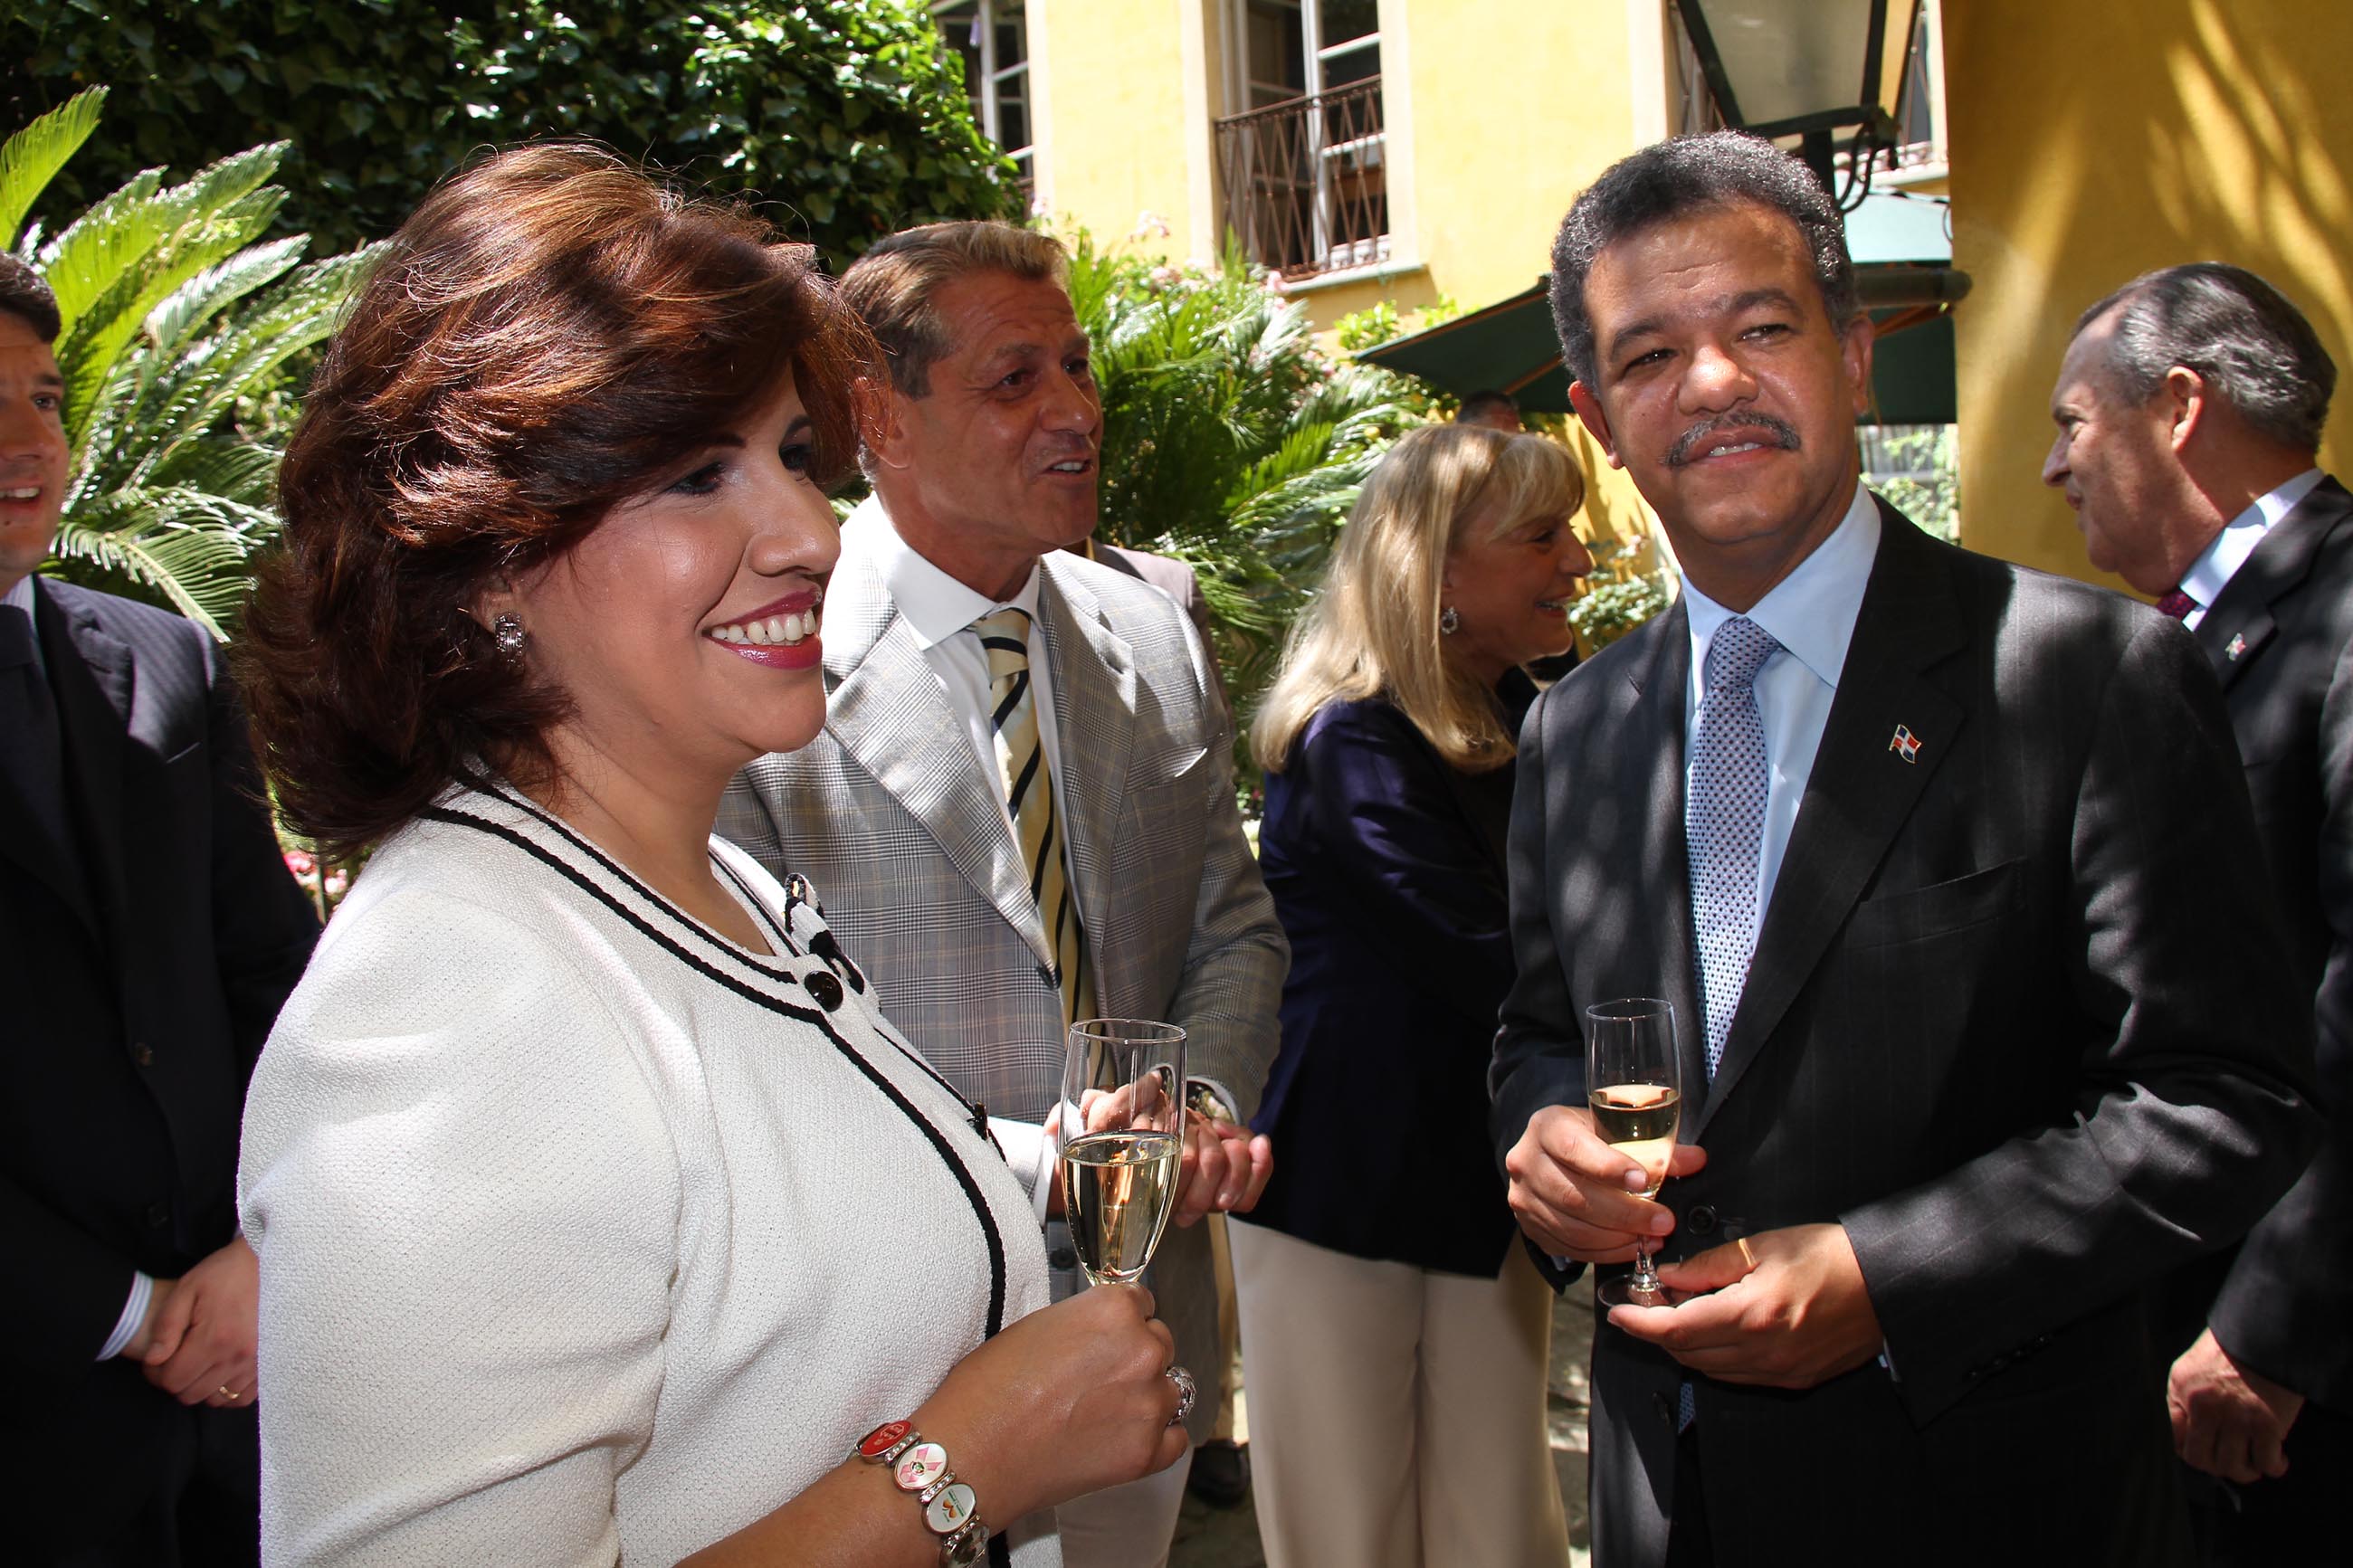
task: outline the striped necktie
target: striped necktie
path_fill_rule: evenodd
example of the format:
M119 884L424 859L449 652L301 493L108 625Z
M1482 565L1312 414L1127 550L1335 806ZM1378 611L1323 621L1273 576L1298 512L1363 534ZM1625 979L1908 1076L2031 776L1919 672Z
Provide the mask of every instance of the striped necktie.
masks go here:
M1054 956L1053 972L1062 997L1064 1025L1095 1015L1092 978L1087 962L1078 908L1067 877L1062 839L1058 828L1050 763L1042 747L1033 696L1028 646L1030 616L1018 607L1000 607L971 623L987 655L991 682L991 723L1009 812L1033 895Z

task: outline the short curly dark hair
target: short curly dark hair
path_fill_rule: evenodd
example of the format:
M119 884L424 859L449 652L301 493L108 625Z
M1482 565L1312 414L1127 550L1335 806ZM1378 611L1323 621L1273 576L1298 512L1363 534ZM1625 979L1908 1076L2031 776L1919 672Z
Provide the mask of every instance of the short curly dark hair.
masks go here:
M53 343L61 329L61 317L53 290L38 272L24 260L0 250L0 312L11 313L26 322L43 344Z
M1592 325L1583 298L1588 277L1602 251L1619 241L1692 213L1742 204L1759 205L1779 212L1796 225L1807 248L1829 320L1843 329L1861 310L1841 216L1822 185L1804 163L1761 139L1735 131L1656 142L1614 163L1576 200L1556 233L1549 299L1570 378L1597 385Z
M859 381L878 374L870 338L801 246L780 244L752 216L669 192L611 153L578 145L536 145L500 153L448 181L401 226L325 353L280 469L283 544L262 563L236 650L262 757L288 823L340 858L367 848L412 818L448 785L484 766L527 785L553 774L545 732L569 711L568 697L500 654L468 610L495 580L563 556L618 503L659 483L670 468L760 404L789 375L811 415L820 468L846 472L859 442Z

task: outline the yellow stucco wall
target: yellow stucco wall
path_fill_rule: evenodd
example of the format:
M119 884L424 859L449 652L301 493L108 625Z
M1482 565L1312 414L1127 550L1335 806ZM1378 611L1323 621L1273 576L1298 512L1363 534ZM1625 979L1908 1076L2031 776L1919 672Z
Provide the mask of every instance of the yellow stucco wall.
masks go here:
M2251 268L2282 289L2310 316L2341 370L2353 371L2353 97L2343 85L2353 50L2353 6L2324 0L1972 0L1944 11L1955 264L1973 277L1975 289L1956 314L1963 540L1976 549L2094 580L2067 506L2038 479L2052 433L2048 395L2073 321L2083 309L2139 271L2180 261L2215 258ZM2353 434L2341 395L2322 465L2342 473L2353 460Z
M1164 219L1176 233L1174 241L1155 241L1150 248L1182 252L1192 218L1185 131L1185 74L1180 68L1185 8L1199 11L1209 0L1028 0L1035 89L1041 101L1039 128L1045 198L1055 218L1081 223L1106 245L1124 242L1147 211Z
M1326 336L1341 316L1390 300L1406 317L1443 296L1473 310L1525 289L1547 268L1552 235L1576 195L1607 165L1663 130L1665 84L1659 37L1637 37L1637 26L1663 27L1658 0L1382 0L1383 61L1392 163L1392 271L1385 277L1304 289L1297 294ZM1226 111L1220 47L1223 0L1027 0L1039 93L1045 196L1057 222L1085 226L1101 241L1207 260L1222 242L1223 220L1208 172L1215 153L1207 121ZM1594 480L1587 521L1601 535L1647 535L1650 521L1629 480L1607 468L1590 441L1574 441ZM1167 221L1168 237L1128 238L1146 210Z
M1403 47L1410 82L1415 237L1432 288L1472 309L1526 289L1547 268L1553 234L1577 193L1607 166L1636 146L1624 0L1573 0L1546 5L1495 0L1415 0L1409 6Z
M1421 262L1419 270L1302 292L1319 327L1386 298L1409 312L1444 294L1472 309L1526 288L1546 268L1552 232L1577 191L1606 165L1636 146L1640 90L1630 60L1629 0L1573 0L1534 5L1524 0L1388 0L1383 8L1385 75L1391 80L1389 121L1396 174L1408 174L1411 189L1395 196L1395 260ZM1125 239L1146 210L1167 220L1172 236L1138 246L1208 260L1220 241L1221 216L1195 187L1193 163L1214 156L1213 144L1187 129L1187 88L1203 93L1194 115L1223 113L1223 74L1216 57L1219 0L1027 0L1039 81L1046 194L1056 217L1084 226L1104 241ZM1187 22L1208 50L1185 56ZM1194 58L1209 76L1201 85L1186 80Z

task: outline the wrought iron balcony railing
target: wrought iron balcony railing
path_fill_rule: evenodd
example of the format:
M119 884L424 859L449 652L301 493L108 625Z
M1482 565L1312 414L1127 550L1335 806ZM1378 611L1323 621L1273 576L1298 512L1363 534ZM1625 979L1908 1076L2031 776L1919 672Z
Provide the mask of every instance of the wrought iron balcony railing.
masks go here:
M1324 93L1309 95L1218 121L1217 134L1227 221L1254 259L1289 278L1303 278L1377 263L1389 256L1386 152L1380 78L1375 76Z

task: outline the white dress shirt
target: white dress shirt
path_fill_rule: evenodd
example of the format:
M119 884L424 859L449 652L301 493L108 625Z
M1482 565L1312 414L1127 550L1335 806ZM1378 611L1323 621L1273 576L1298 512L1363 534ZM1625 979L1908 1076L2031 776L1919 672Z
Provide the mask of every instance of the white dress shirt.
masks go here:
M5 605L22 613L29 623L33 620L35 607L33 598L32 575L28 573L16 583L5 595L0 595L0 605ZM33 644L35 668L45 670L45 662L36 632Z
M982 778L1000 781L995 792L1009 833L1018 838L1005 795L992 721L993 706L987 655L971 624L1003 605L1019 608L1030 616L1029 648L1031 690L1041 745L1050 769L1058 816L1066 812L1049 649L1038 628L1039 574L1034 565L1017 593L1003 601L992 600L958 581L904 542L877 498L868 498L845 520L840 535L843 556L861 552L874 561L897 611L911 626L951 706L970 735Z
M1762 666L1755 680L1767 753L1768 794L1760 852L1757 902L1761 926L1823 733L1881 537L1881 521L1870 493L1859 482L1845 515L1833 532L1746 614L1782 646ZM1706 656L1715 632L1734 615L1686 580L1683 587L1692 647L1686 712L1686 737L1704 696ZM1687 745L1686 799L1690 782Z
M2184 625L2194 630L2225 586L2276 524L2319 484L2324 475L2316 466L2296 475L2257 500L2224 526L2183 575L2179 589L2194 601L2194 606L2182 617Z

